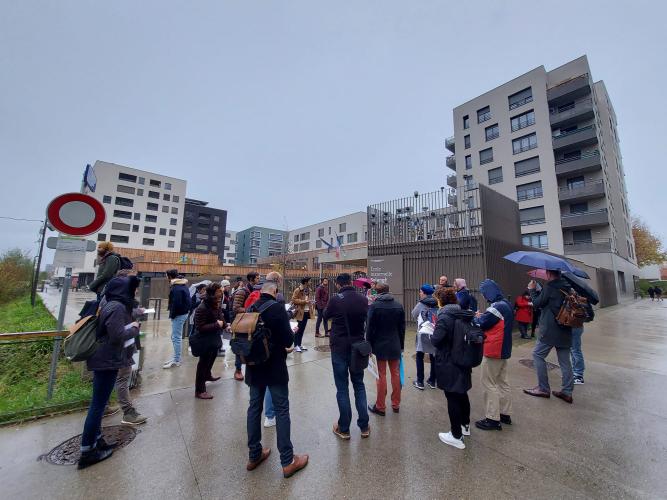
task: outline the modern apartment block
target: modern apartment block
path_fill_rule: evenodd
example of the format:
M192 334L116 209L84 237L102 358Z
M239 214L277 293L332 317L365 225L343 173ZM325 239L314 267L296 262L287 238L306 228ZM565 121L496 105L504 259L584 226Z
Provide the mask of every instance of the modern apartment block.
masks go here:
M456 175L448 176L447 185L451 187L484 184L519 203L522 240L524 244L574 258L590 265L615 270L620 294L632 291L632 277L638 274L622 160L619 147L616 116L603 81L593 81L586 55L550 71L541 66L455 108L453 114L455 136L446 140L446 146L454 155L447 157L446 165L456 171Z
M225 235L225 242L223 260L223 265L231 266L236 264L236 255L237 235L237 231L228 230Z
M236 264L256 264L260 258L280 255L285 252L288 233L285 231L262 227L254 226L236 233Z
M210 253L217 254L221 264L224 258L225 236L226 231L227 211L207 206L209 202L186 198L185 203L181 248L181 252Z
M367 242L367 219L366 212L356 212L351 214L289 231L289 239L291 247L291 253L296 253L321 249L325 250L328 248L327 244L334 246L337 238L341 246Z

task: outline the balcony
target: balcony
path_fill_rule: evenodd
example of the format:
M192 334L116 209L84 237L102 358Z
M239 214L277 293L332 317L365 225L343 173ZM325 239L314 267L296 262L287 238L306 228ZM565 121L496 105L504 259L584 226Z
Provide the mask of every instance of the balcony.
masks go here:
M452 169L452 170L456 170L456 160L455 155L451 155L446 158L446 166Z
M591 93L591 89L590 78L588 74L584 74L561 83L547 90L547 98L550 103L554 104L559 102L563 102L585 96Z
M608 213L606 208L602 209L577 213L573 213L561 215L561 224L563 229L568 229L582 227L591 227L608 225L609 223Z
M601 169L601 162L599 152L597 150L592 152L583 154L575 157L556 159L555 163L556 176L561 176L591 172Z
M450 152L455 153L455 137L453 136L445 139L445 146Z
M598 180L594 181L559 188L559 202L566 202L583 201L603 197L605 196L605 189L603 180Z
M569 103L563 106L555 106L550 109L550 122L553 127L563 127L571 125L584 120L588 120L594 117L593 103L591 98L585 98L573 103Z
M448 205L451 206L457 206L457 202L458 202L456 193L455 192L453 193L448 194L447 199Z
M455 175L448 175L447 178L446 182L448 186L452 188L456 188L457 186L457 176Z
M594 124L570 131L562 133L559 135L552 137L553 143L553 149L556 150L574 147L582 147L594 144L598 141Z
M611 239L604 239L602 240L597 240L582 242L566 242L564 245L564 253L567 255L586 254L607 252L611 252Z

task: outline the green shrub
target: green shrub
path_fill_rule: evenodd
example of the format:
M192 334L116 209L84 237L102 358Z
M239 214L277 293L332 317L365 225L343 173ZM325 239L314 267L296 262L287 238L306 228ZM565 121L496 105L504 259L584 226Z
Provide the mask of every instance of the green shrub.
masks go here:
M34 267L32 260L28 254L18 249L15 249L4 252L0 257L0 276L2 276L2 285L0 288L0 304L4 304L21 296L29 291Z

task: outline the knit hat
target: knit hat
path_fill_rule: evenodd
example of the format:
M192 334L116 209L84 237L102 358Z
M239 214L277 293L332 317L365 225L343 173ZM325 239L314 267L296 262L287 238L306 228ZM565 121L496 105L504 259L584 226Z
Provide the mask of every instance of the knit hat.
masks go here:
M435 291L432 285L428 284L423 284L420 289L425 295L432 295L434 292Z
M231 284L229 280L224 279L224 280L221 281L221 286L223 287L227 286L231 286Z

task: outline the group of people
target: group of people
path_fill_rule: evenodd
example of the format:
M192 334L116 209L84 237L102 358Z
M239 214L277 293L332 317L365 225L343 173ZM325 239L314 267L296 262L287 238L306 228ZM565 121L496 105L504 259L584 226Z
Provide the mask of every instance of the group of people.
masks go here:
M664 300L662 296L663 292L662 288L658 285L654 286L650 286L647 290L648 294L651 299L651 301L656 301L656 300L660 302Z
M222 335L237 313L249 311L259 312L262 322L270 332L270 355L264 363L246 365L245 377L237 363L234 379L244 380L250 389L247 422L249 456L246 469L251 472L270 456L270 449L262 446L261 416L265 413L265 427L275 425L278 449L284 477L290 477L308 464L308 455L295 455L290 437L289 380L286 359L290 352L304 352L303 335L311 313L317 312L316 336L322 322L329 341L339 416L332 426L332 433L341 440L350 440L353 414L349 391L351 383L357 416L356 424L362 439L371 437L370 413L384 418L388 391L387 366L391 385L390 404L394 413L400 413L402 381L401 370L406 325L404 307L393 297L387 284L373 284L373 300L353 286L352 277L344 272L335 279L336 293L329 297L328 284L322 280L311 301L310 278L304 278L291 297L291 303L288 307L281 292L282 276L276 272L268 274L262 282L258 273L248 273L246 284L239 281L233 289L229 280L198 287L194 297L190 297L187 281L174 270L169 272L171 286L169 306L174 356L168 363L170 368L180 366L182 330L188 315L192 315L190 347L198 358L194 395L199 399L213 399L205 385L220 378L213 375L212 368L222 346ZM465 342L466 325L473 324L485 333L480 373L484 397L485 415L474 424L480 430L502 430L502 425L512 425L512 398L509 381L508 360L511 356L515 309L504 296L499 286L491 279L484 280L478 288L488 305L481 310L463 278L456 279L451 287L446 276L442 276L437 285L424 284L419 290L419 300L411 312L417 324L416 344L417 376L413 386L424 391L424 356L429 353L430 372L425 384L445 391L451 430L438 434L441 442L460 449L465 448L464 437L471 435L469 392L472 386L472 368L456 363L458 351ZM86 467L110 457L114 444L105 442L101 433L101 416L128 353L128 340L136 337L140 325L132 319L138 278L121 273L109 280L104 289L98 334L100 346L87 365L93 372L93 396L84 427L79 468ZM534 280L529 283L523 298L531 307L540 309L539 335L533 355L539 385L523 391L528 395L547 398L552 395L571 404L574 381L571 359L574 332L555 321L562 300L562 291L570 286L556 271L548 271L546 284L539 290ZM375 402L368 404L363 371L356 362L366 342L377 360L377 396ZM562 390L550 392L545 357L555 347L562 373ZM517 313L518 323L529 324L533 319ZM290 323L291 319L298 321L294 330ZM517 310L528 306L519 302Z

